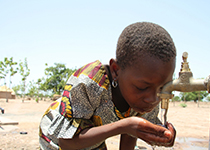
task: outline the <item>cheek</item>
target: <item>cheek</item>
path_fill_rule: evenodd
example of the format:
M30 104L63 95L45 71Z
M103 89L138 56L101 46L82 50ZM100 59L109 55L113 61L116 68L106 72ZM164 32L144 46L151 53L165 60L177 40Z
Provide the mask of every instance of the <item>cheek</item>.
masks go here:
M141 102L144 96L144 93L140 92L136 87L129 83L131 83L128 79L120 80L119 78L118 83L120 90L121 94L123 97L131 107L132 104L132 106L135 105L139 105Z
M129 105L136 105L140 104L143 98L144 94L140 93L135 87L125 87L127 88L122 88L121 93L123 97L127 102Z
M134 89L125 82L119 82L119 86L121 94L126 101L132 97L134 96L133 90Z
M132 91L130 88L126 87L121 87L120 90L121 94L125 100L129 99L133 96Z

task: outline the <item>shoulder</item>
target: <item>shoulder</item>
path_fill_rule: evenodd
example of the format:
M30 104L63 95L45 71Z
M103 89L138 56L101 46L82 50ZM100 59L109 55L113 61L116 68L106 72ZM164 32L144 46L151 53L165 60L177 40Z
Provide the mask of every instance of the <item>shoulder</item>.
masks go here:
M94 83L100 87L105 88L103 89L108 89L109 83L108 77L106 73L104 65L98 60L87 64L83 66L73 73L67 82L67 84L72 84L81 83L85 84Z
M104 99L110 99L111 92L110 87L109 80L105 70L105 68L100 61L96 61L85 65L72 74L70 78L68 80L64 88L63 97L62 95L62 100L68 99L69 104L75 112L79 110L83 111L84 112L89 112L85 114L90 114L89 117L92 115L92 111L90 112L90 110L96 110L94 109L98 108ZM76 114L80 114L78 113L73 113Z

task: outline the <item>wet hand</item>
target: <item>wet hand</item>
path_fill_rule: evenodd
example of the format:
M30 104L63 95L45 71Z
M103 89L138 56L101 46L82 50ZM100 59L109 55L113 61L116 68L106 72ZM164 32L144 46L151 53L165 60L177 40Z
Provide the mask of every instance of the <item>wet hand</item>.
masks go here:
M167 128L163 127L159 125L152 124L152 123L142 118L138 117L129 117L131 118L126 118L128 119L127 126L125 130L129 133L126 134L130 134L143 140L149 144L152 145L162 146L169 147L173 146L174 144L175 139L176 135L176 131L172 124L171 123L167 123Z
M148 143L151 145L163 146L168 147L172 147L174 144L176 136L176 131L172 124L167 122L166 126L164 125L160 125L163 127L169 130L170 131L166 131L163 133L167 136L165 137L168 137L168 140L166 140L166 143L150 143L152 144Z

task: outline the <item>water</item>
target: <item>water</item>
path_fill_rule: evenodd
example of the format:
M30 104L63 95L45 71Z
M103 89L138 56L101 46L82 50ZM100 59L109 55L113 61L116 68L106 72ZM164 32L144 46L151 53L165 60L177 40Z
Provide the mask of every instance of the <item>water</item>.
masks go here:
M182 137L184 138L176 137L175 142L179 144L181 149L186 150L208 150L208 149L210 150L210 129L209 132L209 141L202 139L192 138ZM162 122L166 121L164 119L164 114L166 110L165 109L161 109L161 113L160 116L161 122ZM152 147L152 150L161 150L157 148L159 147ZM166 149L167 150L172 150L175 148L171 147L173 148L164 148L164 150Z
M188 138L184 137L182 138L176 138L176 142L180 143L181 145L183 144L186 146L182 149L187 150L208 150L208 144L208 140L201 139L195 138ZM207 144L205 144L206 142ZM204 144L201 144L202 143Z
M139 146L139 150L208 150L208 140L200 139L196 138L192 138L182 137L184 138L177 137L175 141L175 143L174 147L167 148L165 147L157 147L159 146L153 147L151 146L146 144L145 142L139 139L137 139L143 143L140 145L137 146ZM146 146L143 146L141 145L145 145Z

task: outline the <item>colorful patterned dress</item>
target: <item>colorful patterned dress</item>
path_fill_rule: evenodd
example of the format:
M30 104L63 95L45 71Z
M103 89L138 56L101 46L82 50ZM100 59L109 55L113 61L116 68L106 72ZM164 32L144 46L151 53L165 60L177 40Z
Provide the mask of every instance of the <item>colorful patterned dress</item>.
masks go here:
M58 144L58 138L70 139L72 138L86 128L89 128L95 126L99 126L120 120L121 119L130 116L134 116L138 114L130 108L126 113L120 113L114 105L112 101L111 86L108 77L106 73L105 68L100 61L96 61L82 67L71 75L66 84L64 90L62 97L56 101L52 103L43 116L40 123L39 140L40 145L40 149L47 150L57 150L61 149ZM83 150L106 150L105 140L92 146ZM145 114L145 118L156 123L158 110L154 110L150 115Z

